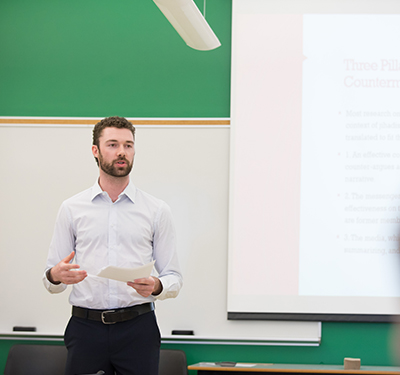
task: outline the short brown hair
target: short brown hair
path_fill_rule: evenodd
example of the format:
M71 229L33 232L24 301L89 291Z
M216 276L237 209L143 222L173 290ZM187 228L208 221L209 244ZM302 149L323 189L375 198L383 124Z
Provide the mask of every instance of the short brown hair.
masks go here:
M108 127L113 127L123 129L127 129L131 131L134 139L135 137L135 127L124 117L113 116L109 117L103 119L94 126L93 133L93 145L99 146L99 139L101 136L104 129ZM98 164L97 158L95 158L97 163Z
M93 130L93 145L99 146L99 139L101 135L103 130L108 127L112 127L128 129L132 132L134 139L135 137L135 127L127 119L123 117L114 116L112 117L108 117L103 119L95 125L94 129Z

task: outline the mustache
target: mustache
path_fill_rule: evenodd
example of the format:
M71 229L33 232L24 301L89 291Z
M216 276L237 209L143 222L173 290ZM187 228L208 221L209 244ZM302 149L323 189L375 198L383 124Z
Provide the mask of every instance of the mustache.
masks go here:
M120 158L113 160L115 161L113 162L124 161L128 163L130 162L124 157L119 157Z

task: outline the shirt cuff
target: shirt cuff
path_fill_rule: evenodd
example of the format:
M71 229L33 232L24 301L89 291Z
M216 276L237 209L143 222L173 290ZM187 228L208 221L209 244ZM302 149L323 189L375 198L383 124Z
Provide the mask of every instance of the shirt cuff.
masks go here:
M171 275L160 277L159 278L159 279L163 287L162 293L152 296L156 299L162 300L170 298L174 298L178 295L181 288L182 284L181 280L178 280L176 276Z
M67 285L62 283L58 284L57 285L50 282L47 278L46 274L48 270L49 269L46 269L43 275L42 280L45 287L50 293L54 294L63 292L67 287Z

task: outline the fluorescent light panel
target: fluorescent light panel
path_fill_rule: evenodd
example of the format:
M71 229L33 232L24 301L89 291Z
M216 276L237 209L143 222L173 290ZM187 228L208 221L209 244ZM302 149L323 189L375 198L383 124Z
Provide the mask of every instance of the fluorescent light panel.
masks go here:
M186 43L189 47L199 50L212 50L222 45L197 7L193 0L153 0L154 2Z

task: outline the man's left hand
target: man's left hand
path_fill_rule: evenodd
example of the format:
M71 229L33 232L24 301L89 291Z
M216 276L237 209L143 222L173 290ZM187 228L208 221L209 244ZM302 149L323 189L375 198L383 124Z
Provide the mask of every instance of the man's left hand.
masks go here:
M151 276L148 278L143 278L137 279L132 282L128 282L127 285L134 288L138 293L140 295L144 297L147 297L153 294L153 295L157 295L161 293L162 289L162 285L160 281L157 277L153 277Z

